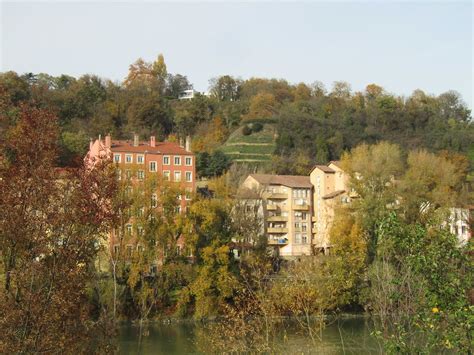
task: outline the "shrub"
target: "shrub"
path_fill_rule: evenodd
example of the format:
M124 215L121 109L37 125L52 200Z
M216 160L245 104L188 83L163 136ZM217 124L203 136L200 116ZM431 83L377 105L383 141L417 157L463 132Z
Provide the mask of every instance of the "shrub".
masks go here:
M243 127L242 132L243 135L246 136L250 135L252 133L252 129L248 126L247 125Z
M263 124L262 124L258 122L252 124L252 131L255 132L260 132L263 128Z

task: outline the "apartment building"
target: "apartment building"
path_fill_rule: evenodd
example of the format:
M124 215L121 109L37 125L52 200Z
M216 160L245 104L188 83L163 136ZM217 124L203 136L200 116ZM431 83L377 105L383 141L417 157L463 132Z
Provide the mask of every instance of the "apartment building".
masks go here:
M330 229L332 225L336 208L349 203L351 199L357 196L349 191L349 177L341 168L338 162L333 161L326 165L316 165L310 173L310 180L313 187L314 185L313 194L313 224L312 228L314 248L316 252L322 252L327 253L331 247L329 237Z
M285 257L308 255L312 255L311 242L311 226L312 208L311 204L312 196L312 186L309 177L305 176L250 174L243 183L241 189L251 191L262 200L262 207L261 211L264 222L264 232L268 239L268 245L274 248L278 255Z
M116 166L118 179L129 179L134 188L140 189L148 179L159 177L177 184L184 193L178 197L178 212L184 212L196 187L195 176L196 178L195 157L190 150L190 140L186 138L186 144L181 144L174 142L157 142L154 136L150 137L149 141L140 141L138 135L134 134L133 140L113 140L108 134L103 141L100 136L95 141L91 141L89 151L85 159L90 162L105 157L110 157ZM129 222L126 226L126 234L130 236L129 240L133 240L133 236L142 233L141 226L134 223L137 218L131 215ZM109 242L112 249L117 248L116 236L113 230L110 235ZM126 246L129 250L128 254L132 254L134 246L131 244ZM150 197L153 199L154 194Z

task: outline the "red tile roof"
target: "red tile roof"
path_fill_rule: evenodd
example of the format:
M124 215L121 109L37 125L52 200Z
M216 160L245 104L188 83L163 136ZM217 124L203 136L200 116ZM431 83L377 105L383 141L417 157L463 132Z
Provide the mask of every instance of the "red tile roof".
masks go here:
M173 142L157 142L155 147L150 146L149 142L139 142L139 146L134 146L132 141L112 141L111 151L116 152L121 152L142 153L165 154L193 155L193 153L186 150L177 143Z

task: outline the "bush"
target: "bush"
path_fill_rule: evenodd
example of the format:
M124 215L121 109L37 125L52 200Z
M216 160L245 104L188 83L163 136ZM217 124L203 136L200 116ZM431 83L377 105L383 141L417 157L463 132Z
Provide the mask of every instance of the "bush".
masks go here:
M252 124L252 131L255 132L260 132L263 128L263 124L262 124L258 122Z
M252 133L252 129L248 126L247 125L243 127L242 132L243 135L246 136L250 135Z

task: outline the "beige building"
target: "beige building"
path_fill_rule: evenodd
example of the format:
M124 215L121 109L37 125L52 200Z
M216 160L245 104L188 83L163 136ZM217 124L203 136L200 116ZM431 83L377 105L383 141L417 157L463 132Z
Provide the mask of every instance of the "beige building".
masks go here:
M262 211L264 223L264 232L268 239L268 244L274 247L278 254L283 257L299 256L312 254L311 231L312 205L311 207L312 193L312 186L309 177L305 176L252 174L247 177L242 186L242 190L250 190L256 193L261 198L263 207Z
M312 228L314 248L316 252L322 252L327 253L330 247L329 234L334 217L335 209L339 206L349 203L354 194L350 193L348 185L349 179L348 175L341 169L338 162L331 162L327 165L318 165L314 167L310 174L310 180L313 187L313 224Z
M330 250L329 233L337 206L347 204L355 195L350 192L348 186L349 177L340 167L338 162L331 162L327 165L316 165L308 176L267 175L261 174L255 174L249 175L242 185L243 190L253 190L254 196L258 196L263 202L262 212L264 223L264 232L268 239L268 244L276 248L280 256L286 257L306 255L311 255L317 253L326 253Z

